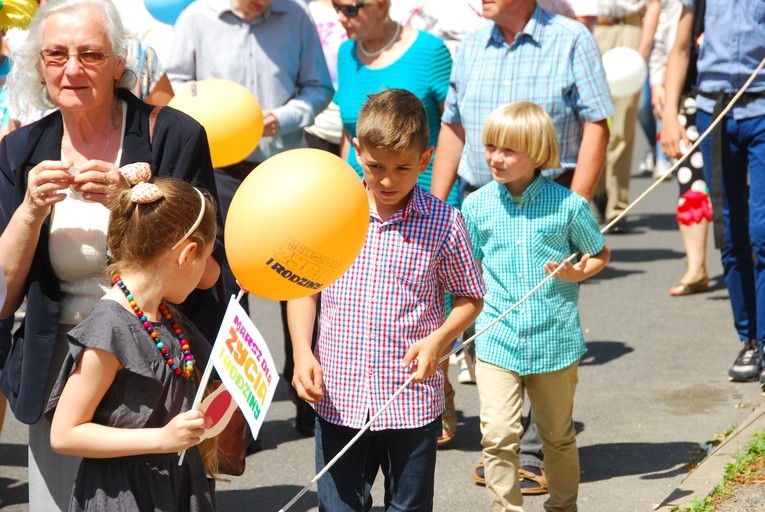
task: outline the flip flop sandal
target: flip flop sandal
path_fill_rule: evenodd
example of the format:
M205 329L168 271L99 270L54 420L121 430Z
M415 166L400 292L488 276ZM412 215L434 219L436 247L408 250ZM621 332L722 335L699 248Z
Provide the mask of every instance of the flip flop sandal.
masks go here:
M453 389L448 392L445 395L446 408L442 415L442 434L437 438L437 447L444 447L450 444L456 435L457 431L458 417L454 402L454 391Z
M708 287L709 279L706 275L699 280L689 283L679 283L670 289L669 294L672 296L677 297L700 293L707 291Z
M518 471L521 490L523 495L537 495L546 494L548 491L548 486L544 469L531 466L522 466Z
M474 468L472 475L472 478L477 485L486 486L485 475L484 463L483 458L479 460Z

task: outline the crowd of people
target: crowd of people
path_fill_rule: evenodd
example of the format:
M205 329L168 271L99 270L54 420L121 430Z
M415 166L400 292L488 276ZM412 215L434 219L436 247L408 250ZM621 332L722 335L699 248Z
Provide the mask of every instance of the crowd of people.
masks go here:
M4 21L0 122L0 259L7 293L0 314L0 429L7 399L15 417L29 426L29 502L31 510L214 510L215 450L203 442L204 420L190 406L228 297L240 290L226 259L222 230L230 202L243 180L266 159L291 148L310 147L343 157L366 185L370 224L362 251L343 277L314 296L282 302L286 381L290 383L297 432L315 438L317 472L336 456L407 378L413 382L317 485L320 511L368 510L377 472L384 475L386 510L432 511L436 452L458 436L454 392L441 356L477 330L493 327L460 355L479 398L483 456L469 471L487 490L492 511L523 511L523 495L548 494L545 510L576 511L580 471L573 416L578 364L586 349L578 314L578 283L600 272L611 259L599 223L612 235L631 232L626 215L638 113L647 127L658 120L661 155L685 159L678 172L677 220L686 255L686 270L668 293L679 297L707 290L707 232L712 224L741 346L728 378L765 383L765 180L765 75L762 71L698 151L685 154L765 59L765 3L760 0L366 0L196 0L180 13L160 59L146 34L128 30L130 3L110 0L29 0L24 15ZM205 130L197 121L167 105L174 94L207 77L228 79L247 87L263 108L263 133L251 155L232 165L214 169ZM651 66L643 96L612 97L601 58L610 48L631 47ZM500 318L546 276L553 276L527 307ZM259 439L249 439L248 452L259 450ZM178 467L178 450L189 454Z

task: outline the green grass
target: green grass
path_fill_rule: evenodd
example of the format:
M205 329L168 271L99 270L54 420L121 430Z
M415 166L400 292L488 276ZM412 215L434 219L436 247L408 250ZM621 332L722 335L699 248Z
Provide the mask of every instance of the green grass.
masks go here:
M737 454L733 462L727 464L722 480L707 497L694 499L689 506L682 509L676 508L672 511L683 512L713 512L718 504L722 502L725 498L733 493L738 485L745 484L750 476L761 480L763 476L753 477L755 472L765 467L765 430L756 433L747 447Z

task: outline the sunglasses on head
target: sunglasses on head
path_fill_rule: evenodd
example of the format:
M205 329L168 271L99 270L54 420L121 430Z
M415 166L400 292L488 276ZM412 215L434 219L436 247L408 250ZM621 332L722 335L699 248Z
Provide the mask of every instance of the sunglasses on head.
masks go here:
M341 13L347 17L352 18L358 15L360 9L365 6L370 5L367 1L362 1L360 2L354 2L349 5L338 4L333 2L333 6L336 11Z

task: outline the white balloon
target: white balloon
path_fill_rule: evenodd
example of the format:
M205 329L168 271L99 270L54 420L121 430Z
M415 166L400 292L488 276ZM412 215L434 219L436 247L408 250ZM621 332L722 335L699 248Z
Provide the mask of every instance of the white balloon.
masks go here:
M647 77L647 67L645 62L637 51L627 47L616 47L603 54L603 64L606 74L607 82L612 95L615 98L632 96L640 91Z

